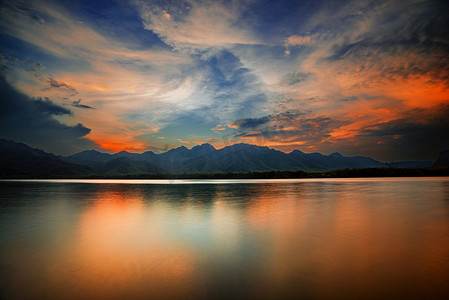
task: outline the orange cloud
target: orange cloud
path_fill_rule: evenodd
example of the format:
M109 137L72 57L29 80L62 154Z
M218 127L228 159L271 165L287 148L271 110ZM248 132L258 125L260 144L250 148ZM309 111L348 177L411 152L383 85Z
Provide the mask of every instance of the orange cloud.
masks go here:
M239 138L244 139L253 139L254 137L254 135L258 135L261 133L257 131L254 132L246 133L246 134L239 137Z
M217 126L211 129L211 130L218 131L226 130L226 128L225 127L221 125L217 125Z
M393 82L386 86L383 90L386 95L403 101L407 105L414 107L428 108L437 104L444 103L449 103L449 89L447 83L425 75L421 75L413 78L409 78Z
M239 128L239 124L231 123L230 123L226 125L230 128L237 129Z
M119 136L115 137L107 136L100 136L93 134L89 134L86 138L98 144L101 148L115 152L125 151L134 152L140 152L144 151L148 149L147 143L132 140L132 138L128 137L123 137Z
M171 15L165 11L163 11L163 16L168 20L170 20L171 19Z
M289 37L288 37L285 42L286 46L294 46L299 45L308 44L312 43L312 40L310 36L303 36L293 35Z
M184 141L180 139L177 139L179 142L187 144L191 144L190 143L189 141Z

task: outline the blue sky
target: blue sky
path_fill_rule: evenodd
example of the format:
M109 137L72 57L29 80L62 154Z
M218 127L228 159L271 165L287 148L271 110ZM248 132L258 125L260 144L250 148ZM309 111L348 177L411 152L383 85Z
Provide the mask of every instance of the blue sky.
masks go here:
M448 148L449 110L449 33L448 8L443 1L118 1L2 1L0 13L0 48L2 108L0 136L59 154L68 154L87 149L115 152L122 150L141 152L149 150L162 151L183 145L189 148L202 143L210 143L217 148L241 142L272 147L287 152L297 149L307 152L331 153L338 151L346 155L367 155L381 160L434 159L439 152Z

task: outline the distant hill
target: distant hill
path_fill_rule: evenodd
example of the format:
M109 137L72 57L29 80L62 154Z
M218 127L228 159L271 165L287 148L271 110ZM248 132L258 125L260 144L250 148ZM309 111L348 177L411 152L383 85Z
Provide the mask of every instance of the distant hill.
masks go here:
M266 147L241 143L225 147L218 150L209 144L202 144L189 149L183 146L168 151L160 154L156 154L150 151L140 154L123 151L112 155L98 152L86 151L63 158L65 160L73 163L89 165L100 174L111 174L115 171L106 163L118 157L126 157L133 161L142 161L152 164L143 168L152 169L162 173L182 174L248 172L283 171L294 171L298 170L320 172L348 168L403 168L430 167L434 163L429 161L421 162L406 162L384 163L371 158L362 156L346 157L338 153L327 155L316 153L307 154L295 149L289 154Z
M148 173L155 174L165 173L165 171L156 165L144 160L133 160L127 157L123 156L108 161L102 164L95 165L94 169L97 174L107 174L112 175L119 174L117 175L128 174L144 174Z
M44 152L44 151L32 148L24 144L2 139L0 139L0 177L7 178L19 177L24 178L28 178L54 176L78 176L92 174L93 172L92 168L87 166L79 165L64 161L52 154Z
M386 163L386 166L392 168L425 168L433 166L434 162L432 161L404 161L402 162L394 162Z
M182 146L157 155L150 151L142 153L132 153L124 151L113 154L103 153L93 150L88 150L68 156L58 156L18 143L6 140L0 140L0 176L4 178L16 176L28 177L61 176L105 175L154 174L201 174L247 172L295 171L320 172L342 169L385 168L411 168L430 167L433 162L406 162L384 163L368 157L360 156L346 157L338 153L327 155L316 153L306 153L296 150L288 154L271 148L241 143L228 146L218 150L209 144L202 144L189 149Z
M184 146L170 150L161 154L155 154L149 151L141 154L123 151L112 155L93 151L86 151L61 158L69 162L88 165L101 174L113 174L115 169L110 166L109 162L119 157L125 157L129 159L128 163L140 161L150 163L149 168L164 173L180 174L185 173L218 173L241 172L286 171L302 170L309 171L324 171L345 168L360 168L385 167L385 164L368 157L357 156L353 157L345 157L337 152L328 156L317 153L306 154L298 150L287 154L283 152L265 147L241 143L218 149L209 144L203 144L189 149ZM122 167L120 174L125 174Z

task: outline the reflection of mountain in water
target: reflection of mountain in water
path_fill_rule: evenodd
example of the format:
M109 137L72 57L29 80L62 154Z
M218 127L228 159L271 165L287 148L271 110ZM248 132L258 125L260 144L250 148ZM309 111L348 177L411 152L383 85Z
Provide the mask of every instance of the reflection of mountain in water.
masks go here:
M46 299L50 295L56 299L195 299L235 299L327 299L335 290L340 299L359 299L361 295L368 295L367 299L382 299L386 291L378 286L388 287L388 294L408 299L445 299L449 266L447 258L449 225L447 199L449 182L447 178L377 178L373 179L310 179L254 181L250 180L229 181L219 184L220 180L199 181L123 180L74 180L0 181L1 224L0 237L1 292L4 299Z

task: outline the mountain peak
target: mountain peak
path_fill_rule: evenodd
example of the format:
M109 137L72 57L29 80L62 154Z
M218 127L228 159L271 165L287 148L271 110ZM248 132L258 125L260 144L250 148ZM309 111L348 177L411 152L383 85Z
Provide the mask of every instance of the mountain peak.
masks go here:
M337 158L341 158L345 157L338 152L335 152L331 154L330 153L329 157Z
M189 149L184 146L179 146L181 147L171 149L165 153L170 152L174 152L185 151Z
M244 143L236 143L238 144L234 144L227 147L229 147L237 149L251 148L260 147L255 145Z
M299 150L294 150L289 153L290 154L303 154L305 153Z
M124 150L121 151L116 153L117 154L125 154L130 153L128 151Z
M150 151L146 151L141 154L143 155L156 155L154 152L149 150Z
M198 145L196 146L191 149L191 150L196 151L200 150L205 151L212 151L216 150L212 145L207 143L202 143L204 144Z
M88 153L93 154L101 154L103 153L96 150L85 150L81 152L78 153L83 153L90 154Z

